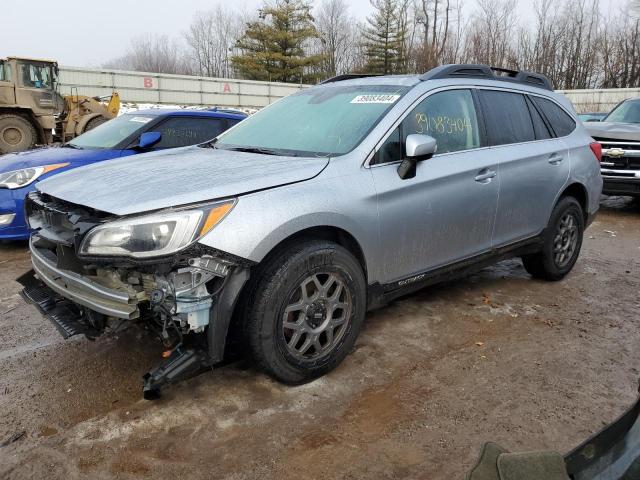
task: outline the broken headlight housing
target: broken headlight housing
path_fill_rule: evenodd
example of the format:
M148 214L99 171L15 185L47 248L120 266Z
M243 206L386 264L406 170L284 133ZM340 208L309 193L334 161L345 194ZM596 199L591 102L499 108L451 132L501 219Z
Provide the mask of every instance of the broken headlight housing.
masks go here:
M143 259L168 255L175 253L207 233L217 225L235 205L235 200L208 205L202 208L167 212L128 218L105 223L94 228L86 235L81 244L79 254L87 256L124 256Z

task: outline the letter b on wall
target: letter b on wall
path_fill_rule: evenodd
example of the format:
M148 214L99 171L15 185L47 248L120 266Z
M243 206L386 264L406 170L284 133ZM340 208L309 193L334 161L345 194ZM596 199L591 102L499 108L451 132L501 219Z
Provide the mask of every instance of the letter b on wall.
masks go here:
M144 88L153 88L153 78L149 77L144 77L143 82Z

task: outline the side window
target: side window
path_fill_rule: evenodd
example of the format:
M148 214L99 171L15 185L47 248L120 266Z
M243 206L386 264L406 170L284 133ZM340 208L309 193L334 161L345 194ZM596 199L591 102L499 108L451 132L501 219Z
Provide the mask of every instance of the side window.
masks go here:
M576 129L576 123L571 116L566 113L563 109L550 100L541 97L533 96L532 97L533 102L538 106L549 122L557 137L562 137L568 135Z
M375 164L392 162L397 161L402 159L402 148L400 128L399 126L385 141L376 153L373 163Z
M533 103L528 97L527 102L533 123L534 126L535 136L537 140L553 138L544 120Z
M214 138L226 129L226 120L200 117L172 117L151 130L162 133L162 140L153 148L158 149L175 148L193 145L205 142Z
M0 62L0 82L8 81L7 74L7 70L8 70L7 66L4 62Z
M480 90L480 96L486 124L489 145L495 146L500 145L527 142L535 139L534 127L524 95L510 92L491 90Z
M21 85L30 88L51 88L53 84L51 77L51 72L50 67L33 64L20 63L19 68Z
M458 90L448 90L430 95L417 106L403 121L401 125L403 144L409 134L423 134L432 136L437 142L437 154L471 149L480 147L480 137L477 116L471 91L464 89Z

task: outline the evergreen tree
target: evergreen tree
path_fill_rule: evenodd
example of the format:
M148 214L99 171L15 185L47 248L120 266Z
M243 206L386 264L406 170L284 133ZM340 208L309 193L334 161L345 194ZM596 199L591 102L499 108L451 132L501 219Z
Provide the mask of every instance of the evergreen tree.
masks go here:
M367 18L367 25L363 33L365 42L367 62L365 69L368 73L377 73L384 74L405 73L406 65L405 54L406 29L400 15L398 0L370 0L375 10L373 14Z
M323 55L306 55L305 48L310 39L318 36L310 10L312 5L306 0L278 0L273 4L266 3L259 11L259 19L248 23L243 36L235 43L241 54L232 57L231 61L233 66L242 77L248 79L287 82L303 82L310 83L316 81L318 73L311 73L323 60Z

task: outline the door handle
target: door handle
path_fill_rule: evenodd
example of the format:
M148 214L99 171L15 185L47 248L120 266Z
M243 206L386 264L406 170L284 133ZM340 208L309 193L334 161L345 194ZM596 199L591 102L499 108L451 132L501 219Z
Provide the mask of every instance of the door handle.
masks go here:
M475 177L475 181L481 183L486 183L490 182L492 178L493 178L497 175L496 171L485 169L483 169Z
M557 165L562 162L564 158L562 155L558 154L553 154L549 157L548 162L549 163L553 165Z

